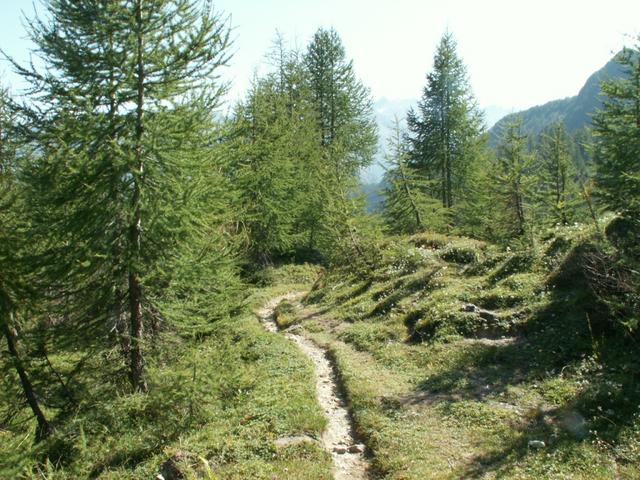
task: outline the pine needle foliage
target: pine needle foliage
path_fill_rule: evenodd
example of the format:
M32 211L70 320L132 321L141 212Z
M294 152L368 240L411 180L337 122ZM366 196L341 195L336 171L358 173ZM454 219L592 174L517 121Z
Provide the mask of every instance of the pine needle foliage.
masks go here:
M409 145L405 135L400 126L399 121L396 117L393 134L388 143L389 152L386 156L386 162L389 166L384 177L385 190L384 213L385 222L392 233L416 233L427 228L436 229L443 227L442 222L442 208L440 203L425 193L432 186L431 182L424 177L421 171L410 165Z
M617 59L626 71L626 76L620 79L607 81L601 85L604 101L602 109L596 112L593 118L593 132L596 144L595 153L597 170L596 181L600 198L606 207L632 219L640 230L638 219L640 215L640 61L640 38L636 47L624 49Z
M218 105L223 89L218 80L219 69L228 61L229 29L207 2L181 0L85 1L51 0L45 3L48 17L29 22L29 31L45 68L13 66L31 85L31 102L21 105L22 133L33 154L23 170L36 234L46 241L46 255L42 258L43 280L51 292L51 305L64 310L64 315L81 330L91 326L104 333L116 329L124 338L130 379L133 389L144 391L144 351L148 324L159 319L156 302L176 278L171 268L177 265L194 228L205 221L201 189L208 184L202 177L215 172L214 158L209 156L209 147L214 143L212 111Z
M422 175L433 181L427 193L440 200L444 208L449 208L462 199L468 182L469 170L477 154L484 128L482 117L470 88L465 65L458 55L456 43L451 33L447 32L443 36L437 48L433 63L433 69L427 76L427 82L416 110L410 109L407 118L407 123L411 145L411 165L420 171Z
M491 187L495 198L500 203L502 212L501 218L496 223L500 225L505 238L523 237L530 226L530 212L532 191L535 180L533 172L535 156L527 151L527 136L521 133L521 120L517 118L505 127L497 151L496 158L491 177L493 182Z
M578 174L572 155L572 141L562 123L556 122L542 132L537 148L537 152L539 159L538 173L539 179L537 193L538 200L541 206L543 218L548 223L554 224L567 225L576 218L576 211L580 202L578 186Z

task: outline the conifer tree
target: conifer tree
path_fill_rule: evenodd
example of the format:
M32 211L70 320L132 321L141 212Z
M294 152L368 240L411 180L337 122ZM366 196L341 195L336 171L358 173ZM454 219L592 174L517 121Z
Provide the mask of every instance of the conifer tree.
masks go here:
M262 264L271 262L274 257L290 256L306 250L313 231L317 231L319 219L316 211L320 196L317 191L317 185L321 178L320 147L317 142L318 132L313 108L305 81L305 72L297 53L288 50L279 38L275 50L275 71L255 81L245 101L238 105L234 114L229 153L234 160L233 174L243 207L242 222L248 242L249 253L252 259Z
M340 179L354 177L361 168L369 165L375 152L377 139L375 122L372 113L372 102L369 90L356 78L353 68L353 62L347 60L345 50L339 35L334 29L326 30L321 28L317 31L308 47L304 60L308 73L309 86L317 116L321 145L324 149L326 160L335 171L335 176Z
M35 156L27 172L35 216L51 236L47 274L76 320L89 318L104 324L122 315L129 320L129 378L135 390L145 390L143 345L145 317L154 311L153 301L170 282L172 276L162 266L171 264L199 213L193 209L193 189L201 182L193 176L192 162L203 160L202 150L211 144L211 111L217 104L222 90L216 84L218 68L227 61L228 29L206 2L183 0L84 1L48 0L48 20L33 20L29 27L46 70L14 66L31 83L34 102L23 105L24 134L31 142Z
M298 241L294 225L299 214L299 204L295 201L299 198L298 179L295 174L297 158L292 153L299 125L289 115L286 97L278 92L275 77L257 80L249 93L247 101L236 108L234 129L237 142L234 154L238 163L236 179L244 207L243 221L249 241L249 252L252 258L263 264L271 263L272 257L291 253Z
M465 67L456 50L456 43L451 34L447 32L441 39L434 57L433 71L427 75L427 82L416 111L410 110L407 120L411 144L411 165L418 169L424 176L433 181L427 192L435 198L440 198L443 208L450 208L464 196L471 164L477 155L484 126L483 121L470 88Z
M17 166L16 161L16 146L12 138L13 119L10 111L8 93L0 88L0 296L0 331L6 343L10 361L18 377L25 398L37 422L36 441L40 441L51 434L52 428L43 411L20 350L18 338L18 315L26 310L25 305L32 296L28 287L27 273L22 259L28 243L25 236L26 226L20 211L16 181Z
M396 117L392 136L389 140L389 147L390 153L386 155L386 161L389 166L384 177L385 189L384 218L391 231L395 233L414 233L423 229L427 225L434 229L433 215L428 214L441 207L438 202L423 193L427 188L427 180L421 177L420 173L408 163L409 158L408 143L401 129L399 121Z
M616 60L625 68L626 77L605 82L600 86L605 99L601 110L596 112L593 117L593 131L595 139L596 183L599 195L607 208L619 212L633 222L639 229L640 207L640 37L635 48L625 48Z
M492 175L493 184L492 188L496 198L500 203L503 209L503 218L499 219L506 236L511 237L524 236L528 225L528 208L532 191L534 179L532 170L534 162L534 155L527 153L526 147L527 143L527 136L521 133L521 119L517 118L512 122L506 125L502 132L502 136L497 149L496 160Z
M317 121L322 158L324 166L321 181L316 188L320 194L317 204L316 225L320 231L313 231L309 247L319 249L326 257L359 262L366 266L371 264L368 245L371 245L357 220L363 210L363 203L358 201L353 194L356 188L360 169L370 164L376 149L377 137L370 93L356 77L353 68L353 62L347 60L344 48L338 34L333 30L319 29L315 34L304 57L307 74L307 80Z
M577 191L575 181L577 174L571 154L571 141L562 122L556 122L542 133L538 146L538 154L541 161L539 167L539 182L538 197L542 204L544 216L550 219L552 223L568 224L574 212L576 205Z
M456 230L459 234L498 242L502 241L504 233L501 228L504 224L504 208L501 202L497 201L495 187L495 159L492 151L486 149L480 151L478 156L470 166L467 185L464 198L453 207L453 218Z

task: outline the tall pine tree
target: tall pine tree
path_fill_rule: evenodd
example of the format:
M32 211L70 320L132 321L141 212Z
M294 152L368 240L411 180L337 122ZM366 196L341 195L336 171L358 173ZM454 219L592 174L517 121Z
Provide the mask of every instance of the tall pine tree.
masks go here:
M389 152L386 156L386 161L388 168L384 176L385 191L384 210L384 218L390 230L394 233L414 233L423 229L428 225L433 228L434 224L432 212L437 211L440 207L439 203L424 193L428 186L428 181L421 177L420 172L409 164L409 146L399 121L396 117L392 135L388 143Z
M457 45L451 34L447 32L441 39L434 57L433 71L427 75L427 84L424 89L416 111L410 110L407 120L411 144L411 165L418 169L424 176L433 181L428 193L441 200L443 208L450 208L463 197L467 183L471 164L477 155L482 133L484 129L483 121L470 88L465 67L457 52Z
M623 78L604 82L601 87L605 99L601 110L596 112L593 117L593 131L596 145L595 158L597 168L596 181L600 197L609 209L619 212L634 223L638 232L640 230L640 170L640 38L636 47L626 49L616 58L624 68L627 75Z
M146 390L144 375L144 334L146 321L155 315L155 301L172 281L172 273L166 269L180 253L182 242L201 216L193 202L195 187L201 183L193 162L207 161L205 152L212 141L211 111L218 103L222 91L217 81L218 70L227 60L228 30L217 14L213 13L206 1L178 0L85 1L51 0L47 2L47 19L30 21L30 32L46 69L15 67L32 84L33 102L23 105L23 132L33 147L34 158L27 172L35 223L47 230L51 239L46 273L54 291L75 320L109 325L125 318L130 382L135 390Z
M495 197L500 203L502 207L502 218L496 221L500 223L506 237L519 237L525 234L529 225L529 209L534 179L532 170L535 156L527 152L527 143L528 137L521 132L522 121L519 117L505 126L497 149L495 165L492 174L493 183L492 187Z
M4 337L9 355L9 361L18 377L22 392L37 422L35 440L39 441L50 435L52 428L42 409L41 404L30 376L19 341L19 316L27 311L33 297L29 282L30 273L25 261L26 251L33 248L28 241L26 224L18 192L17 177L17 146L14 141L13 128L13 116L10 110L8 93L0 88L0 306L0 333Z
M537 150L540 160L538 197L542 205L542 214L553 223L567 225L574 215L578 193L576 183L577 172L573 162L571 139L567 133L563 123L557 122L542 132Z
M352 264L370 265L369 243L361 222L357 220L363 211L363 203L357 200L354 193L357 186L360 169L370 164L376 149L377 135L370 92L355 76L352 61L348 61L340 38L334 30L319 29L314 35L304 57L307 74L307 80L317 121L324 173L316 187L319 194L316 209L318 231L312 231L310 247L318 249L333 262L347 261Z
M278 258L309 255L309 244L314 232L320 230L318 211L321 200L317 186L323 177L320 146L317 141L318 135L315 113L307 86L305 70L298 53L287 49L282 39L278 38L271 56L274 61L274 71L255 81L245 100L237 106L232 122L232 135L227 147L234 164L232 177L238 189L243 209L241 222L246 238L250 258L253 263L264 264Z

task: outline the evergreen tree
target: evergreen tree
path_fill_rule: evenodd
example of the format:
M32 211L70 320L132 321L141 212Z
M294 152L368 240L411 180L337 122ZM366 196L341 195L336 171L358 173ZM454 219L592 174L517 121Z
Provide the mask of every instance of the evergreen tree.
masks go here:
M392 136L389 140L390 154L386 154L386 161L389 166L384 177L385 190L384 213L385 220L391 231L395 233L414 233L423 229L428 225L434 228L432 211L436 211L441 207L437 201L424 194L427 187L427 180L422 178L417 170L408 164L409 155L408 144L401 129L399 121L396 117Z
M27 369L18 341L19 315L27 310L26 305L32 297L28 284L28 277L23 259L28 243L25 233L26 229L23 216L20 211L16 182L17 166L16 162L17 148L12 138L13 119L9 106L9 100L7 91L0 89L0 296L0 332L5 339L11 363L19 379L23 394L37 422L36 441L40 441L50 435L52 428L44 413Z
M371 264L370 247L372 243L364 233L363 222L356 220L362 216L364 204L354 196L358 183L357 176L361 168L370 164L377 145L377 137L370 93L355 76L352 61L347 61L344 48L338 34L333 30L319 29L315 34L304 57L307 74L307 80L317 123L323 164L322 174L317 185L316 221L314 226L319 227L318 231L313 231L309 246L320 251L332 261L347 261L352 264L361 263L366 267Z
M571 154L572 150L571 140L562 122L556 122L545 130L541 135L537 150L541 161L539 167L539 183L538 196L543 208L543 215L553 223L568 224L575 211L577 196L577 190L575 182L577 174Z
M594 169L593 160L593 134L591 128L584 127L574 132L571 138L572 151L571 155L574 160L574 164L576 168L579 181L585 181L587 177L591 177Z
M355 76L352 61L347 61L345 51L336 30L319 29L314 35L304 59L308 74L308 81L319 125L320 143L324 149L325 159L335 171L335 175L338 179L355 177L361 168L369 165L375 152L377 140L375 121L373 117L371 96L369 91Z
M455 41L450 33L446 33L441 40L434 57L433 71L427 75L427 84L424 89L417 111L409 110L407 121L411 143L411 164L433 182L427 192L435 198L440 198L443 208L450 208L463 197L468 181L470 167L477 155L484 126L481 114L477 107L469 85L465 66L457 54Z
M496 199L502 206L502 217L498 221L501 225L507 237L522 236L526 233L528 222L528 209L534 181L532 171L535 156L526 152L527 136L521 133L521 119L517 118L512 122L506 125L502 132L502 136L497 149L496 161L492 175L493 184L492 188Z
M298 159L294 154L295 141L300 125L289 114L286 97L278 92L275 77L256 81L245 104L238 105L235 113L234 130L237 142L233 153L238 162L236 179L244 207L243 222L249 241L248 247L252 258L263 264L269 264L273 257L290 254L299 242L298 236L301 232L295 230L294 225L299 217L300 179L296 176Z
M262 78L256 80L245 101L238 105L234 114L229 154L234 160L233 174L243 207L242 222L251 259L262 264L269 263L275 257L288 257L307 250L314 231L319 231L319 219L316 212L320 197L316 187L321 178L320 147L317 142L318 132L313 108L306 85L304 69L297 53L288 51L279 38L273 56L275 60L275 71Z
M35 101L23 106L24 134L33 146L34 158L26 170L35 220L50 236L47 272L51 287L76 320L91 319L106 326L126 317L129 328L127 345L131 385L137 390L145 390L143 345L145 317L154 317L155 301L171 282L173 272L165 270L180 254L180 246L203 215L196 207L199 168L194 168L194 162L202 162L212 141L211 111L217 104L222 90L215 84L218 68L227 61L228 29L204 2L181 0L85 1L49 0L47 19L30 22L31 34L46 69L15 67L31 83Z
M459 234L492 241L502 241L504 232L500 229L503 225L504 207L496 198L494 173L495 167L495 160L493 152L485 149L481 151L470 167L465 195L462 200L455 205L452 212L456 230Z
M639 220L640 216L640 38L637 47L625 49L616 59L626 69L626 78L607 81L600 86L605 99L602 109L596 112L593 117L597 170L596 179L599 195L606 206L633 221L640 228Z

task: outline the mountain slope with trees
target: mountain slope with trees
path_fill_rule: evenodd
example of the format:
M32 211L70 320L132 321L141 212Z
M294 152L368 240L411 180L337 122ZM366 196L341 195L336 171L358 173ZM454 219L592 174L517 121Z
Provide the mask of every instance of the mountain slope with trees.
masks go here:
M516 116L522 117L522 130L533 138L537 137L547 125L560 121L564 124L568 132L572 134L584 127L591 125L591 115L602 106L602 99L600 87L601 82L619 78L623 75L622 65L616 60L617 54L604 66L589 77L576 96L552 101L520 112L509 114L497 122L489 131L491 145L496 146L501 130Z

